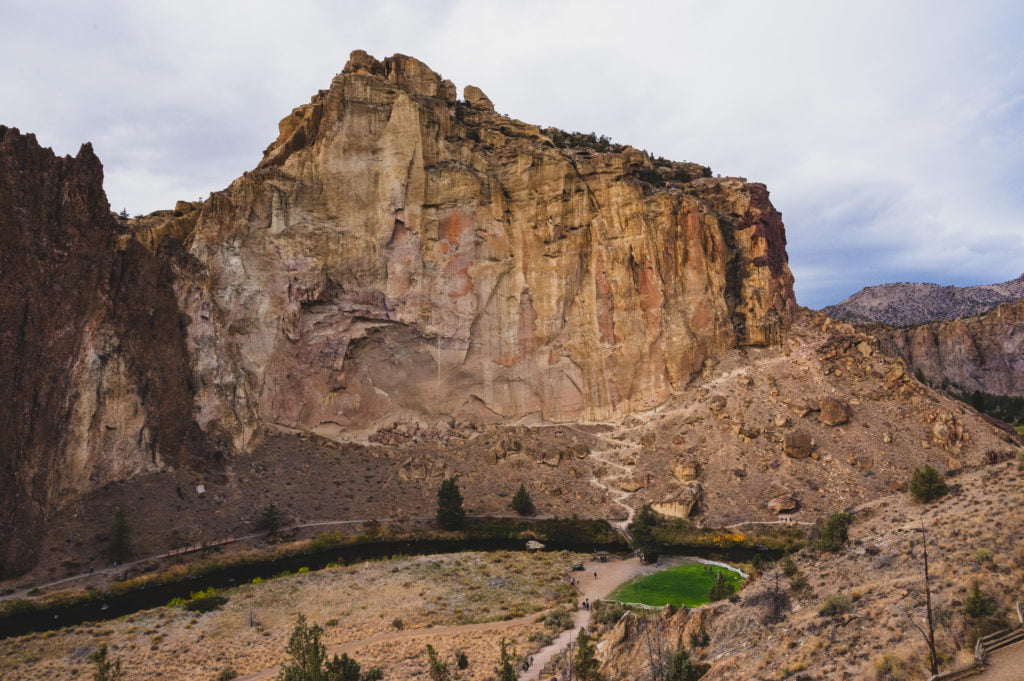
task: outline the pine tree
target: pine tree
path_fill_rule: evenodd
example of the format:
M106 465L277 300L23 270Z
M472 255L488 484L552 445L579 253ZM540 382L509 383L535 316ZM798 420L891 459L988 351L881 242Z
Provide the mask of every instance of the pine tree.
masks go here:
M261 512L258 523L258 528L265 531L271 536L276 536L281 526L281 515L275 504L271 502Z
M114 561L121 563L131 556L132 551L131 542L131 530L126 511L123 506L118 505L115 510L110 532L110 552Z
M523 483L522 482L511 502L511 508L518 514L522 516L532 516L537 512L534 504Z
M818 542L818 547L823 551L836 553L841 552L847 541L848 537L848 526L851 521L851 516L843 512L833 512L829 516L822 528Z
M697 681L701 676L700 671L691 660L688 653L684 647L680 647L673 656L670 662L666 677L666 681Z
M707 593L707 598L709 602L713 602L730 598L735 592L734 586L727 580L724 573L719 571L716 576L716 580L709 589Z
M378 668L373 668L362 674L360 665L346 654L327 660L326 647L321 640L323 629L317 624L308 625L304 616L300 614L289 640L287 650L293 661L283 664L276 681L380 681L383 675Z
M426 649L428 657L429 673L431 681L450 681L451 675L448 664L440 660L434 648L431 644L427 644Z
M981 591L979 582L976 579L972 584L971 590L964 602L964 612L969 618L976 619L991 614L992 610L992 604L991 599Z
M500 653L499 662L495 669L495 674L498 681L517 681L518 677L514 664L516 653L514 649L510 651L508 645L508 641L502 637L500 644Z
M948 487L942 475L933 467L927 465L922 469L915 469L912 475L910 486L910 492L914 499L922 503L929 503L945 495L948 491Z
M657 524L657 516L649 505L644 505L637 514L629 527L632 538L630 547L638 553L645 562L652 563L657 561L660 556L661 545L654 535L654 530Z
M581 681L600 681L600 676L598 672L599 667L599 663L595 655L595 648L594 644L585 627L581 628L576 643L577 643L576 650L574 657L574 664L577 678Z
M463 507L463 498L454 478L445 478L442 482L438 491L438 498L436 516L437 521L441 528L447 530L453 530L460 529L465 523L465 511Z

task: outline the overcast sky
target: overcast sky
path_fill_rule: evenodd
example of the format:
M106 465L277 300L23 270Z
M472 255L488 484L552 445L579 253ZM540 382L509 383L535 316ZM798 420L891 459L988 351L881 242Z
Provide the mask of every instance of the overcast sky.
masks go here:
M398 52L418 57L460 87L478 84L504 114L539 125L604 134L660 156L709 164L714 172L765 182L785 220L799 303L815 308L837 302L867 285L900 280L964 285L1008 280L1024 272L1024 2L863 0L642 2L471 1L435 2L259 0L100 1L1 0L0 13L0 123L33 133L59 154L74 154L82 142L91 140L106 169L106 192L114 209L142 214L221 189L259 160L283 116L328 84L356 48L382 58Z

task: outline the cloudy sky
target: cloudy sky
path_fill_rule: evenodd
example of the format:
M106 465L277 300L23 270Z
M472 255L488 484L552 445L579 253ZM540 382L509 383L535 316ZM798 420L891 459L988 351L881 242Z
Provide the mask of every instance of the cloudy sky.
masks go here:
M960 285L1006 281L1024 270L1024 2L876 0L601 2L455 0L451 2L248 0L101 1L3 0L0 9L0 123L32 132L59 154L74 154L83 140L92 142L106 169L106 190L113 209L144 213L208 195L256 164L284 114L330 83L354 48L382 57L398 52L416 56L457 84L481 86L501 112L527 122L601 134L669 158L702 162L721 175L738 175L767 184L787 226L788 248L800 303L814 308L834 303L867 285L892 281L924 281Z

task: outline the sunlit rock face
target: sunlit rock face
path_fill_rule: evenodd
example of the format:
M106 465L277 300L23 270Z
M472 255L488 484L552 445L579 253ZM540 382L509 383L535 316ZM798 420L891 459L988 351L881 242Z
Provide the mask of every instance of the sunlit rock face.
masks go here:
M599 420L653 407L690 379L714 353L736 345L774 343L790 320L794 302L783 227L763 185L705 176L665 182L664 178L682 163L656 169L648 155L629 147L603 153L580 148L558 148L539 128L499 115L479 88L466 87L466 101L457 101L455 87L417 60L399 55L381 61L357 51L331 85L286 117L260 165L205 202L187 246L203 271L179 283L179 298L192 320L189 331L201 424L219 423L243 448L263 421L331 436L354 435L395 419L431 419L473 422Z
M479 88L467 87L460 101L454 85L414 59L398 55L381 61L357 51L329 87L287 116L259 166L204 202L184 203L138 220L117 220L102 191L102 167L88 145L74 158L57 158L28 135L0 126L0 475L0 567L20 570L34 563L34 540L50 515L89 490L142 473L173 467L207 468L252 447L265 428L283 427L338 438L361 438L395 421L424 423L553 422L611 419L657 406L727 348L779 342L795 308L782 223L763 185L716 177L700 165L656 160L636 149L587 140L505 118Z

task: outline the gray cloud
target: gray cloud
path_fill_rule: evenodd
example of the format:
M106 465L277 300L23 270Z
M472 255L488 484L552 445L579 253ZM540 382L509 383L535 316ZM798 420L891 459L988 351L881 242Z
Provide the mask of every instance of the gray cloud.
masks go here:
M400 52L416 56L459 84L482 86L501 112L538 124L602 133L665 157L703 162L718 172L766 182L785 219L799 301L814 307L830 304L866 285L903 279L965 284L1006 280L1024 271L1024 235L1020 218L1024 204L1024 42L1024 6L1011 2L756 1L615 3L611 2L410 2L112 1L88 3L9 0L0 7L2 123L35 132L59 153L74 153L82 141L91 140L105 165L111 205L138 214L217 191L257 162L281 117L329 83L355 47L381 57Z

